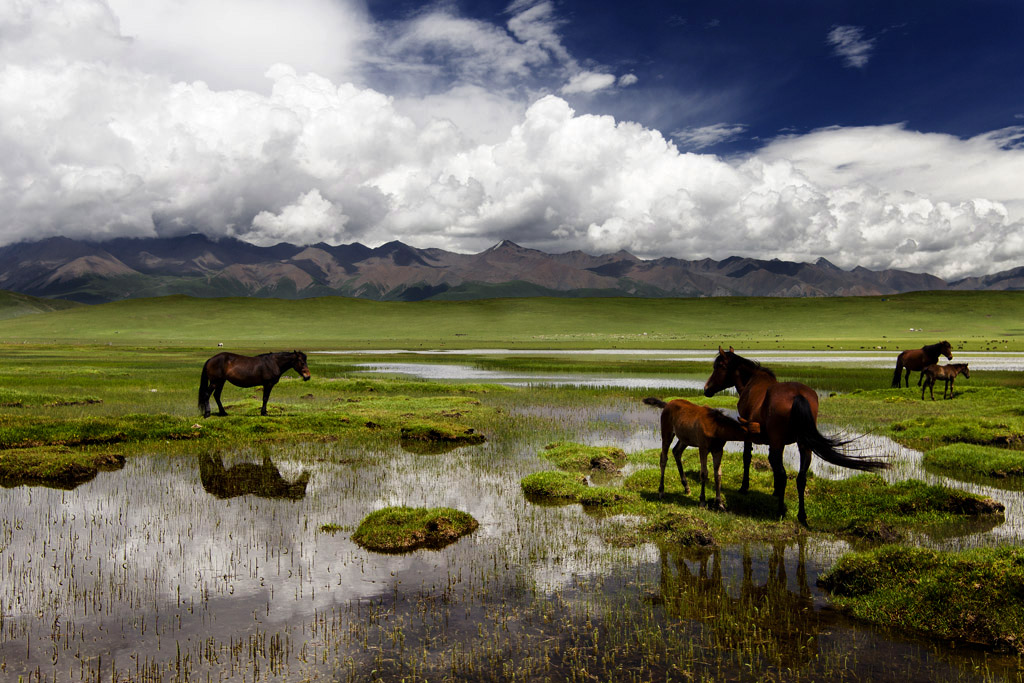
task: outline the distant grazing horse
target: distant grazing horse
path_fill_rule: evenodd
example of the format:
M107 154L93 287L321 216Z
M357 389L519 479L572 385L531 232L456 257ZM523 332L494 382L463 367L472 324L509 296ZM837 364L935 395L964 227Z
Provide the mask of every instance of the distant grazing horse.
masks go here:
M198 396L198 405L204 416L209 417L211 413L209 403L210 395L214 397L219 408L218 415L228 415L221 402L221 393L226 381L236 386L247 388L262 385L263 389L263 399L261 415L267 415L266 407L270 393L282 374L289 369L295 369L306 382L310 377L305 353L299 351L266 353L253 357L227 352L219 353L207 360L203 367Z
M727 353L720 348L713 366L713 371L705 385L704 394L709 397L727 388L735 388L739 395L737 409L741 418L760 424L760 432L755 440L748 438L744 444L744 472L740 492L745 493L749 487L749 473L753 441L769 445L769 460L774 476L774 494L778 500L780 517L785 513L784 497L787 480L783 459L784 445L796 442L800 453L800 466L797 478L799 502L798 521L806 526L804 499L805 485L812 452L832 464L858 470L879 470L889 467L885 462L844 454L837 449L844 443L821 435L816 426L818 403L817 395L811 387L797 382L778 382L773 372L754 361L738 356L731 347Z
M642 400L646 404L662 408L661 418L662 448L660 460L661 476L659 487L659 497L663 496L667 453L674 438L678 439L672 450L680 477L686 493L691 493L683 468L681 458L687 446L696 446L699 451L701 466L701 484L700 505L705 506L705 488L708 477L707 464L707 454L712 452L715 475L716 498L715 507L720 510L724 510L721 498L721 461L726 441L745 441L760 431L759 425L743 420L737 421L718 410L679 399L666 402L652 397Z
M944 355L949 361L953 358L951 346L947 340L938 343L925 346L920 349L902 351L898 356L891 386L898 389L901 385L901 372L906 369L905 381L908 388L911 371L922 371L925 367L937 363L940 355ZM923 375L919 377L918 385L921 385Z
M941 365L933 364L928 366L922 370L923 381L921 398L924 399L924 394L926 387L930 392L931 399L934 400L934 396L933 391L936 380L944 380L945 384L943 394L944 399L953 397L953 384L957 375L962 374L966 378L970 377L969 371L967 363ZM948 390L949 396L946 395Z

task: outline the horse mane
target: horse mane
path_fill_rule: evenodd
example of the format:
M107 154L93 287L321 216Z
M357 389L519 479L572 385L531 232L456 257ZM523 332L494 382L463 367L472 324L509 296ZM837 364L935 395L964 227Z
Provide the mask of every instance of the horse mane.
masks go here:
M734 352L730 351L729 354L734 361L739 363L743 367L748 368L751 372L762 371L770 375L773 379L777 379L775 373L770 369L763 366L757 361L740 356Z
M942 341L937 343L928 345L922 347L922 350L926 352L931 354L938 355L941 353L941 349L950 345L948 341Z

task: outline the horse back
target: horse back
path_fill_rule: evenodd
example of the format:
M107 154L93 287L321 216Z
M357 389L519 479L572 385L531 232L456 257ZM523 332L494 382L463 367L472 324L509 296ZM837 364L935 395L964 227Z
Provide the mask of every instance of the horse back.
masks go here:
M671 431L676 437L689 446L703 448L707 446L710 439L714 438L716 430L716 423L710 412L714 409L692 403L683 399L675 399L667 403L662 415L662 425L663 431Z
M280 374L275 364L265 356L247 356L230 352L221 352L212 357L206 362L204 369L212 379L221 379L226 380L237 386L248 387L259 385L270 379L276 378Z

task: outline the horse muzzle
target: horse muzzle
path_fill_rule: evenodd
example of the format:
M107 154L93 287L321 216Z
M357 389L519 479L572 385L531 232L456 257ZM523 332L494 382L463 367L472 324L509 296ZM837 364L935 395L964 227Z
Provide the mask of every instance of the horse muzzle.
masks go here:
M302 377L303 381L309 381L311 378L311 374L307 372L307 373L302 374Z
M705 397L709 397L709 398L713 396L718 392L709 385L705 385L704 389L704 393Z

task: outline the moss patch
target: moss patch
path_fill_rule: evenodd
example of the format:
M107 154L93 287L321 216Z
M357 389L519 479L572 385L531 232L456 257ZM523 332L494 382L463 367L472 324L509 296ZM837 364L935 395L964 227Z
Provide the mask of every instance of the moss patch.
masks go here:
M478 528L478 522L468 513L449 508L412 508L402 506L385 508L376 511L364 518L352 537L353 541L368 549L384 553L400 553L422 548L438 549L448 545Z
M819 580L819 584L831 592L832 601L861 619L884 626L893 626L939 638L957 640L1020 653L1024 651L1024 549L1007 547L978 549L960 552L945 552L901 546L886 546L869 552L847 554Z
M623 450L615 447L601 446L591 446L569 442L556 442L546 445L540 455L562 470L577 472L587 472L593 470L600 470L608 472L617 472L626 461L626 455Z
M542 471L528 475L521 480L521 487L525 494L534 502L577 502L580 496L587 487L585 476L562 471Z

